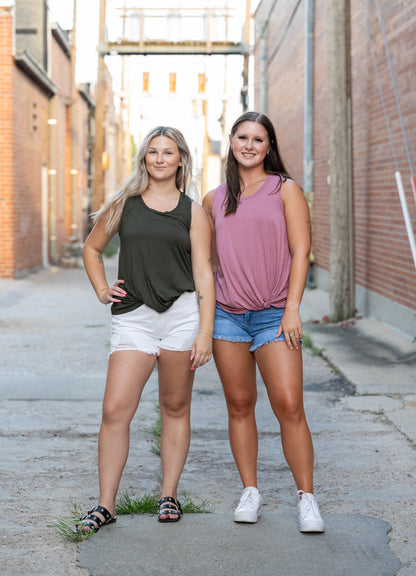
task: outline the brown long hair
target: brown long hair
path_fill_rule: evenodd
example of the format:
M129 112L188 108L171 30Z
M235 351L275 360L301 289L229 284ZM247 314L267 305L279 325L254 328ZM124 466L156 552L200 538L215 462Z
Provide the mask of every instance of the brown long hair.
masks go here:
M245 113L238 117L231 129L231 137L234 136L239 125L248 121L259 123L266 129L269 138L270 150L264 160L264 169L267 174L272 175L280 175L283 182L290 177L280 156L274 127L270 119L266 115L252 111ZM227 187L225 216L235 213L237 209L241 192L241 186L242 182L238 170L238 163L234 156L232 149L229 146L226 162L226 181Z

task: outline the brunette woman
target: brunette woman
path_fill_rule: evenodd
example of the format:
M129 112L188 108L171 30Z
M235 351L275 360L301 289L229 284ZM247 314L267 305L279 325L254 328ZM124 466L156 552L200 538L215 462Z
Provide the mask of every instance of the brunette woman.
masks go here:
M289 176L280 156L274 128L267 116L254 112L248 112L239 117L232 127L226 169L226 181L204 198L203 204L211 216L215 231L214 249L216 298L213 351L216 364L223 386L228 409L230 444L244 488L239 504L234 513L235 522L257 522L262 500L257 483L258 440L255 414L256 396L256 364L265 384L272 409L280 424L283 451L297 486L300 527L301 532L324 532L324 525L313 491L313 445L304 410L303 398L302 349L302 328L299 310L308 272L311 228L308 206L301 189Z

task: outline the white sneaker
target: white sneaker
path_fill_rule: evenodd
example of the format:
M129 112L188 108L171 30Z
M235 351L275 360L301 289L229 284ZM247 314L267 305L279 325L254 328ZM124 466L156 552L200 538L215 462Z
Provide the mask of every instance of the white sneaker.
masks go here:
M260 508L262 503L262 498L257 488L253 487L246 487L243 492L239 503L234 513L234 522L257 523Z
M300 530L302 532L324 532L325 530L324 523L319 511L319 508L314 495L311 493L306 493L300 489L298 493L301 498L298 503L299 514Z

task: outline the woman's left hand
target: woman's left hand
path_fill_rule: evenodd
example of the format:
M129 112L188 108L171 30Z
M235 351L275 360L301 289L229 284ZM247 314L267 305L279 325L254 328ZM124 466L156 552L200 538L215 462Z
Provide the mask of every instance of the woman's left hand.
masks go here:
M203 332L199 332L196 337L194 341L192 349L190 358L192 363L191 370L194 370L208 362L212 356L212 337L207 334Z
M287 346L291 349L299 349L301 345L301 340L303 336L302 327L299 311L286 308L285 312L282 318L277 335L278 338L283 332Z

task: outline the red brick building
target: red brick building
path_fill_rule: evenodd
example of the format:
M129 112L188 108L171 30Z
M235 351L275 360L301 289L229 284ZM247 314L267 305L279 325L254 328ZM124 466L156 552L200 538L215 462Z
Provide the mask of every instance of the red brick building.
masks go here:
M411 223L416 232L416 205L410 182L411 171L395 98L379 16L374 3L369 0L351 0L352 117L355 262L355 302L359 312L390 324L410 334L416 335L416 272L396 184L395 171L401 171ZM297 2L290 0L261 0L255 14L256 35L255 48L255 109L264 108L276 125L280 147L292 175L302 185L304 181L304 100L306 3L313 7L313 188L315 277L319 287L328 289L330 274L330 239L329 128L327 37L327 2L320 0ZM400 102L410 158L416 166L416 106L415 91L416 49L414 30L416 23L416 0L380 0L380 10ZM386 113L384 113L377 80L378 73L382 89ZM390 142L386 119L389 123L393 148ZM376 63L374 68L371 49Z
M47 3L40 0L0 0L0 252L0 277L17 278L50 263L59 263L64 255L67 245L84 241L87 228L89 184L89 153L94 103L86 90L73 90L70 45L67 33L56 24L50 24ZM76 125L71 127L71 115L76 110Z

